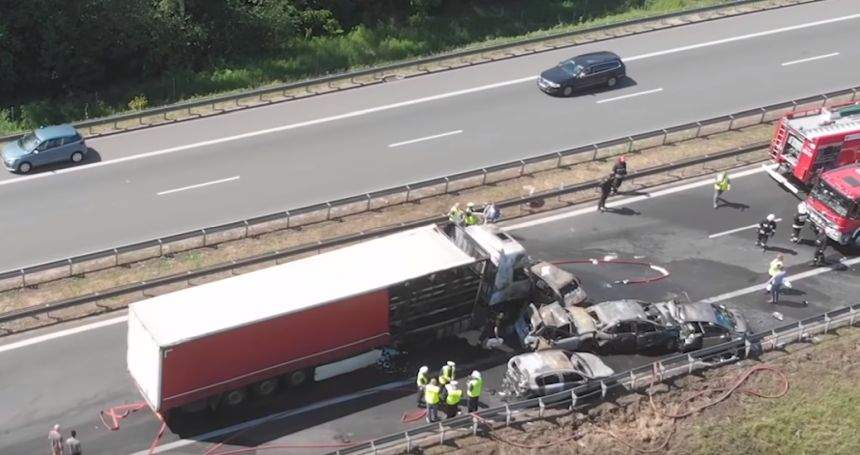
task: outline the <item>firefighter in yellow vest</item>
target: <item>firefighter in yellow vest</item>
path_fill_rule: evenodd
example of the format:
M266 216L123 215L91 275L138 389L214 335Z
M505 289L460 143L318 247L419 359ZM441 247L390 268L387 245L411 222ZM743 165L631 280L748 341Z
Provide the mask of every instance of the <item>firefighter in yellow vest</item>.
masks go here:
M454 380L455 376L455 363L449 360L442 368L440 373L439 380L439 384L444 386Z
M446 404L445 409L447 418L456 417L459 411L459 406L462 396L462 390L458 387L458 383L455 379L445 386L447 392L445 400Z
M481 220L479 216L475 211L475 205L473 202L469 202L467 205L464 217L464 224L467 226L471 226L479 224Z
M438 420L438 416L437 412L440 401L440 395L441 389L438 384L436 379L431 379L429 383L424 388L424 400L426 404L427 412L426 417L429 424Z
M430 382L429 368L426 366L422 366L419 370L416 380L417 392L417 404L419 407L423 406L424 390L425 386Z
M714 186L714 190L713 203L714 209L718 208L719 202L727 202L722 198L722 194L730 190L730 182L729 177L727 172L720 172L716 174Z
M476 371L472 372L471 376L467 383L467 388L466 392L468 399L468 412L471 413L476 412L478 408L479 399L482 392L483 382L480 372Z

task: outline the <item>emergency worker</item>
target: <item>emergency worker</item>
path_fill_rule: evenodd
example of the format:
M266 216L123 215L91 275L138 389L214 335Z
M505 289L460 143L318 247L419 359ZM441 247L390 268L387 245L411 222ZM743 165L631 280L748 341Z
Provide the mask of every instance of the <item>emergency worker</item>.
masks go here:
M427 366L422 366L419 370L416 380L416 384L418 392L417 395L417 404L420 408L423 404L424 393L424 389L430 380L429 369Z
M816 249L814 253L812 264L818 266L825 265L826 263L825 252L829 243L829 238L825 235L824 229L819 229L818 233L815 241Z
M774 260L771 261L768 272L770 277L775 276L779 270L784 269L784 255L781 253L779 253Z
M472 372L472 373L470 378L467 383L468 411L470 413L476 412L478 409L479 399L482 392L483 382L480 372L476 370Z
M431 379L424 389L424 400L426 404L427 412L427 422L430 423L438 421L438 414L437 412L440 401L440 395L441 389L438 384L436 379Z
M790 240L793 243L799 243L800 239L800 235L803 228L808 220L808 214L807 209L805 204L801 202L797 207L797 212L793 219L792 226L792 236Z
M439 379L439 384L444 386L454 380L455 374L455 363L452 361L447 361L446 365L441 368Z
M449 209L448 216L449 221L455 225L462 225L465 219L465 215L462 209L460 208L459 203L456 203Z
M600 197L598 204L598 210L602 212L606 211L605 204L607 199L610 194L613 185L614 179L613 174L602 180L599 186L600 192L601 192Z
M462 390L458 387L458 383L455 379L445 386L447 394L446 392L445 404L446 402L445 410L447 418L452 418L458 415L459 409L459 405L462 398Z
M466 209L464 218L464 222L466 226L471 226L479 224L481 220L479 215L475 212L475 205L473 202L469 202Z
M718 202L726 202L722 198L722 193L729 191L731 186L729 177L727 172L722 172L716 173L714 187L713 205L714 209L718 208Z
M766 250L768 240L774 236L777 225L774 214L769 214L766 218L761 221L758 226L756 246L759 246Z

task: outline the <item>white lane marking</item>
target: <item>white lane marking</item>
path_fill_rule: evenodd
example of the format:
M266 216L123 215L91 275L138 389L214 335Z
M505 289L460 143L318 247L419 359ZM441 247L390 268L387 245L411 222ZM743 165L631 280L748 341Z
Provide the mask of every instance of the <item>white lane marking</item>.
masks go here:
M392 148L416 143L440 138L449 136L459 134L463 132L463 130L457 130L419 138L391 144L388 145L389 148Z
M750 229L758 227L758 224L752 224L754 225L745 226L725 231L709 235L708 237L710 239L719 237ZM775 222L779 222L783 219L779 218L775 218Z
M782 63L781 66L785 67L786 66L818 60L832 57L840 55L839 51L834 53L826 54L812 57L803 59L790 61Z
M660 92L664 89L662 88L655 89L624 95L611 98L604 99L596 101L597 104L601 104L634 97Z
M856 257L851 259L844 258L837 264L817 268L786 277L790 281L796 281L818 275L835 270L840 265L846 267L860 263L860 257ZM703 302L714 303L730 299L755 292L763 291L766 287L767 283L752 286L742 289L722 294L703 300Z
M644 59L691 50L734 42L766 36L808 28L830 24L860 18L860 13L838 17L774 29L706 42L638 55L621 59L626 62Z
M9 180L0 181L0 186L54 175L81 171L92 168L131 161L179 151L243 139L278 132L350 118L407 106L488 90L535 80L537 76L533 75L516 79L400 102L351 112L263 130L255 131L227 137L194 143L136 155L43 173L14 178ZM696 49L765 36L845 21L860 18L860 14L854 14L834 18L801 24L718 40L664 50L622 58L624 62L629 62Z
M157 193L158 196L163 196L165 195L183 191L200 188L204 187L232 181L239 180L240 176L235 176L218 180L201 183L184 187L167 190Z
M383 391L402 387L411 384L413 380L404 380L385 384L351 394L337 397L304 406L297 409L286 411L255 419L199 435L189 439L183 439L156 447L154 451L144 450L133 453L132 455L144 455L161 453L187 446L193 444L204 443L219 437L259 426L263 424L275 421L349 401Z
M127 321L127 316L122 316L114 318L56 332L34 337L0 346L0 353L9 351L48 341L96 329L113 325Z
M616 207L676 193L713 184L712 178L707 178L702 180L682 185L672 187L645 195L632 197L608 203L606 207ZM504 231L510 231L548 223L598 211L595 205L590 206L554 215L527 221L503 227ZM750 169L731 174L730 178L737 178L760 173L765 171L760 167Z

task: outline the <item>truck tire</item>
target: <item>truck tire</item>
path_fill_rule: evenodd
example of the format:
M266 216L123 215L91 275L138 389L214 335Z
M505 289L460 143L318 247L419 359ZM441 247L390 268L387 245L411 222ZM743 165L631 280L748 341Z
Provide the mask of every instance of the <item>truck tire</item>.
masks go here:
M254 384L252 388L255 395L259 397L264 397L272 395L278 390L278 383L277 379L268 379Z
M309 377L313 374L313 369L302 369L304 370L299 370L288 373L284 376L284 382L287 386L292 387L297 387L302 385L308 382Z
M228 392L223 395L222 400L223 404L228 407L234 407L238 406L242 404L246 401L247 397L247 390L244 388L240 388Z

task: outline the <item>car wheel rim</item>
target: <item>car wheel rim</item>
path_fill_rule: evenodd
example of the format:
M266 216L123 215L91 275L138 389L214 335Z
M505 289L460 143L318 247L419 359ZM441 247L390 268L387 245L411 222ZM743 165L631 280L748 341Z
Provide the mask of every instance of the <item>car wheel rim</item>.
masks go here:
M296 386L301 385L306 379L306 375L304 371L296 371L290 375L290 381L291 385Z
M276 381L271 380L267 380L259 384L258 388L258 392L262 395L271 395L276 389Z
M226 401L229 405L234 406L239 404L244 401L244 393L239 390L235 390L228 393Z
M77 163L78 162L82 161L83 156L79 153L74 153L72 156L72 161Z
M568 96L572 94L572 89L569 87L565 87L563 91L564 95Z
M610 87L615 85L616 83L616 79L614 78L610 78L608 82L608 84Z
M31 168L31 166L27 163L23 163L19 168L20 172L25 173L29 172L29 171Z

